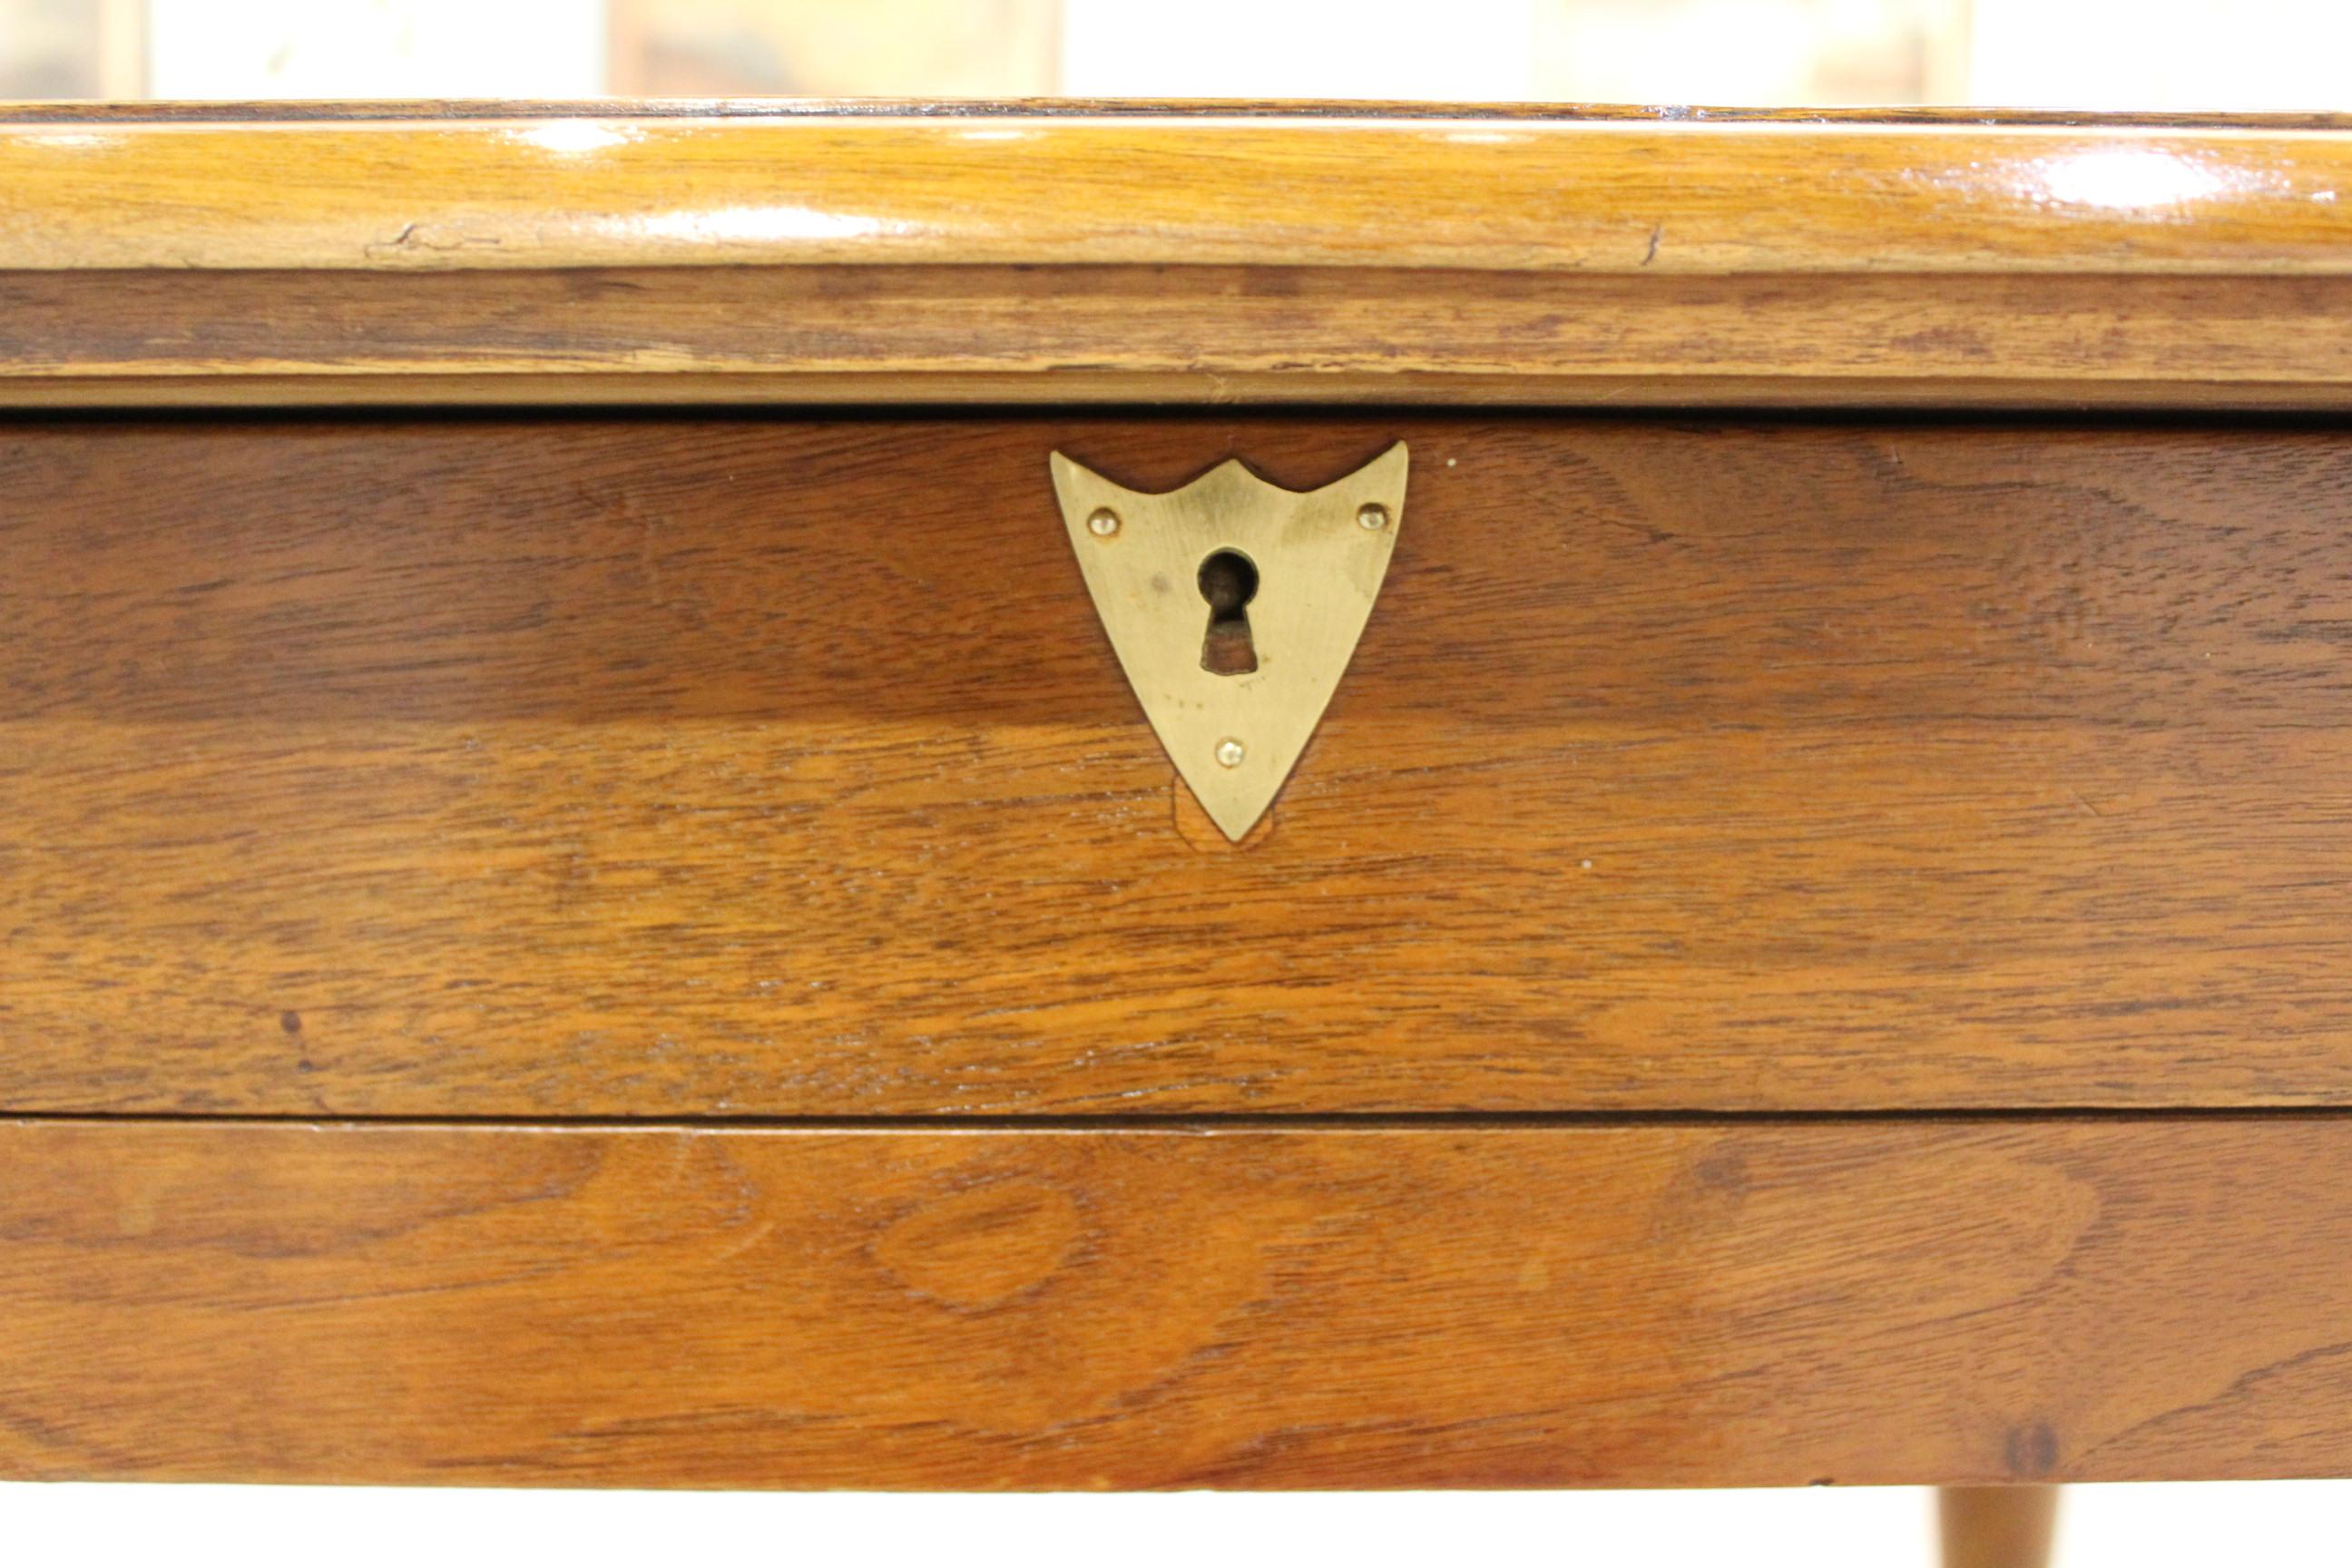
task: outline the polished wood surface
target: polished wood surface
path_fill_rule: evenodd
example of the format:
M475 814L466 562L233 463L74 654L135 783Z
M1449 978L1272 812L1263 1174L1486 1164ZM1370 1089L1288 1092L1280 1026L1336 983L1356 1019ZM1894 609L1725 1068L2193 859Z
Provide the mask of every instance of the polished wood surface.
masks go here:
M2014 1485L1995 1487L1947 1487L1938 1496L1942 1568L2043 1568L2050 1562L2058 1503L2058 1489L2044 1486Z
M1246 116L635 118L485 121L224 121L154 125L0 121L0 268L412 269L897 262L1435 268L1675 273L1953 272L2352 275L2352 214L2336 197L2352 187L2352 133L2268 129L1540 120L1476 121Z
M312 420L17 424L0 441L0 1103L17 1110L524 1116L2189 1106L2352 1102L2352 686L2342 656L2352 604L2352 439L2288 429L1709 424L1391 415L1376 418ZM1131 698L1070 559L1045 465L1055 448L1136 489L1170 489L1232 454L1297 488L1349 472L1400 437L1413 449L1404 540L1352 668L1267 826L1236 852L1199 816Z
M2336 327L2352 305L2352 137L2335 121L1998 121L1294 113L894 112L323 118L41 116L0 121L1 400L19 405L237 401L1048 401L1390 399L1507 403L2352 407L2352 351Z
M40 1478L904 1488L1946 1484L1952 1551L2027 1559L2057 1481L2347 1474L2352 1457L2345 1331L2352 1110L2352 124L2336 117L1860 116L1314 105L712 105L1 108L0 793L0 1476ZM1048 452L1155 490L1236 456L1293 488L1344 475L1399 438L1413 450L1398 558L1348 679L1271 817L1231 847L1174 779L1097 625L1053 500ZM896 405L866 412L616 410L632 403Z
M2316 1475L2352 1467L2352 1368L2343 1350L2343 1283L2352 1273L2352 1124L2334 1116L2054 1121L917 1132L25 1122L0 1132L0 1470L16 1477L901 1488L1726 1485Z

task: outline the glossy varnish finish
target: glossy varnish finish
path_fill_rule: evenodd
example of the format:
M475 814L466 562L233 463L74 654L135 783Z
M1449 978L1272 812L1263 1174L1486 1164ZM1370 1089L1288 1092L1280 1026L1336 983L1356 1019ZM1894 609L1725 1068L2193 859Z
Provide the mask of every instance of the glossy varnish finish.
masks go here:
M2342 1346L2343 1281L2352 1271L2352 1125L2336 1117L2011 1123L921 1132L20 1123L0 1131L0 1474L48 1477L760 1486L1030 1487L1797 1484L2336 1474L2352 1464L2352 1366Z
M155 125L0 121L0 268L427 269L816 262L1433 267L1491 269L1792 273L2023 271L2352 274L2338 194L2352 190L2352 136L2337 131L2114 126L1502 120L1468 123L1364 116L974 118L813 115L702 120L621 116L546 121L223 121Z
M34 115L0 125L0 400L17 404L620 400L1034 401L1429 399L1631 405L1885 403L2336 408L2352 405L2342 320L2352 311L2352 136L2332 122L2264 120L2164 127L2132 121L1470 116L1382 112L856 112L353 117Z
M2352 1100L2352 687L2342 648L2352 609L2352 446L2334 431L1653 423L1380 418L348 420L18 426L0 446L0 1102L19 1110L502 1116L2195 1106ZM1355 663L1267 827L1230 849L1177 785L1104 640L1065 539L1045 465L1055 447L1136 489L1171 488L1232 454L1293 487L1345 475L1402 437L1413 444L1409 529Z

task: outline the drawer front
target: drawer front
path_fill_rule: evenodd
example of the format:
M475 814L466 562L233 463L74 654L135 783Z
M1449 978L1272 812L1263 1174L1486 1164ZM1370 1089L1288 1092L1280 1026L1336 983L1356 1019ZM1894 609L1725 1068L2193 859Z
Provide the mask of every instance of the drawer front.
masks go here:
M1360 414L1286 417L391 417L13 422L0 445L0 1106L38 1111L658 1116L2168 1105L2352 1101L2352 438L2331 429L1646 422ZM1046 468L1055 448L1130 488L1171 489L1230 455L1295 488L1339 478L1401 438L1412 460L1396 557L1350 671L1266 824L1229 846L1186 795L1121 676L1069 550Z
M0 1476L466 1483L940 1488L1219 1486L1735 1485L2329 1475L2352 1469L2352 1382L2341 1346L2343 1283L2352 1267L2352 1127L2337 1117L2201 1117L1892 1123L963 1131L0 1122Z

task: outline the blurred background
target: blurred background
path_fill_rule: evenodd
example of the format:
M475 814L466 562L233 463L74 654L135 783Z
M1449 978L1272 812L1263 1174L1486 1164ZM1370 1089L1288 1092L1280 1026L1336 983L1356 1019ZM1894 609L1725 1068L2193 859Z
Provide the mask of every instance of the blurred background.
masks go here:
M1286 0L0 0L0 99L160 99L738 97L1265 97L1835 106L1940 104L2153 110L2352 110L2352 0L1459 0L1412 5ZM320 1541L348 1563L401 1562L493 1542L579 1563L644 1560L697 1536L734 1556L853 1560L878 1543L911 1558L1091 1563L1109 1542L1129 1563L1344 1560L1415 1563L1474 1552L1481 1561L1917 1566L1931 1563L1928 1495L1919 1490L1553 1497L1022 1499L731 1498L0 1486L0 1531L32 1561L63 1561L100 1544L142 1559L179 1554L188 1540L236 1541L243 1562L304 1561ZM2352 1554L2352 1483L2075 1489L2061 1516L2061 1564L2340 1563Z
M1823 106L1937 104L2148 109L2337 110L2352 108L2352 0L1445 0L1442 5L1311 0L0 0L0 99L589 98L603 96L1292 97Z

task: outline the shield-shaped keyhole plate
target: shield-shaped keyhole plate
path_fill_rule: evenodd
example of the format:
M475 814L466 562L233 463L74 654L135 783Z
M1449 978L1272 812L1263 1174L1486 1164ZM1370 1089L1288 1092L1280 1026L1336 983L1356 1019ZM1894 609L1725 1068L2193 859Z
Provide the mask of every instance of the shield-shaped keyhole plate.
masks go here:
M1409 454L1401 441L1355 473L1310 492L1285 490L1230 459L1175 491L1154 494L1126 489L1056 452L1050 466L1064 520L1094 603L1129 683L1180 774L1224 836L1237 842L1262 816L1292 771L1347 668L1385 577L1402 521ZM1226 674L1207 667L1203 642L1211 611L1202 584L1203 563L1225 551L1240 554L1256 574L1245 608L1254 669Z

